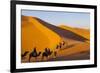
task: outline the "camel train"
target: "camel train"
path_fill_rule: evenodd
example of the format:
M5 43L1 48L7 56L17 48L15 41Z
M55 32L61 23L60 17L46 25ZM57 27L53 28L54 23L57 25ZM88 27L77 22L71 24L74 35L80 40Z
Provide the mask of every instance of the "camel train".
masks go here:
M29 53L29 62L30 62L32 57L36 58L34 59L37 60L37 56L38 58L41 54L41 57L42 55L41 60L44 60L45 57L48 61L49 56L51 56L53 54L55 58L57 55L57 51L51 51L50 48L45 48L43 52L39 52L41 51L37 52L36 47L32 50L32 52L30 54L29 51L27 51L23 54L21 55L22 59L25 59L25 56ZM65 44L64 40L63 42L60 42L56 47L56 49L61 49Z
M59 43L56 47L56 49L61 49L65 44L65 42L63 41Z

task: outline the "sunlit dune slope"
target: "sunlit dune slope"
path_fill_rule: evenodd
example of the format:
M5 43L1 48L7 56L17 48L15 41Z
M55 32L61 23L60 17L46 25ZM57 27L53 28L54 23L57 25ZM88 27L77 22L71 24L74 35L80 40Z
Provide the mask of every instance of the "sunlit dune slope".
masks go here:
M32 51L33 48L36 47L38 51L42 51L46 48L50 48L52 51L55 47L55 44L59 43L61 40L60 36L51 30L44 26L39 22L38 21L35 17L26 16L22 16L22 30L21 31L22 35L21 39L22 37L22 52L24 52L28 50L28 51Z
M76 28L71 27L63 25L60 25L59 27L64 29L69 30L85 38L90 39L90 33L89 29Z

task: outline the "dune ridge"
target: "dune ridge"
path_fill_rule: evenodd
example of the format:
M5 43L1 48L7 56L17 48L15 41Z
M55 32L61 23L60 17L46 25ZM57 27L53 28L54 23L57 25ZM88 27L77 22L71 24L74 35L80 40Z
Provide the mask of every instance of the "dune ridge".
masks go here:
M90 40L86 38L80 35L79 35L72 31L65 29L67 30L64 29L53 25L40 19L41 18L35 18L46 27L52 30L58 34L62 37L63 37L75 40L84 42L85 41Z

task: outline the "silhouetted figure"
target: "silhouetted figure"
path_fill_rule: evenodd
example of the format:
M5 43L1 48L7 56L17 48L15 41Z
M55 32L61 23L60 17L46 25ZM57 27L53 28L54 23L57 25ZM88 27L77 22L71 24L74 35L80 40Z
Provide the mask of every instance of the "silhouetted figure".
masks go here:
M59 45L57 45L56 48L57 50L59 47Z
M29 52L30 51L25 51L25 53L21 55L22 59L25 59L25 57Z
M56 49L60 49L62 47L62 43L58 43L60 44L56 46Z
M36 50L36 49L35 47L31 53L30 52L29 59L29 63L31 58L31 57L35 57L36 60L39 55L40 57L41 52L38 53Z
M42 54L42 58L43 60L45 56L47 58L52 54L52 50L51 52L49 48L45 48L45 50Z

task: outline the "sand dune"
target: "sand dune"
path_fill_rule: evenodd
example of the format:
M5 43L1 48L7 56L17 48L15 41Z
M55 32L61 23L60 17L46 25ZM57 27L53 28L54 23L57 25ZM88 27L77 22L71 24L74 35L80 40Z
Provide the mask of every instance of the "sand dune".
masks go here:
M74 32L70 30L67 30L66 28L66 30L62 28L55 26L42 20L38 18L35 18L46 27L52 30L58 34L62 37L64 37L75 40L80 41L84 41L88 40L88 39L78 34L77 34Z
M64 26L55 26L40 19L35 17L27 16L22 16L22 31L21 29L22 37L22 53L26 52L24 51L28 51L31 52L35 46L37 50L43 52L46 47L53 51L57 51L57 55L55 59L54 54L53 54L45 61L53 60L51 61L56 60L72 60L73 58L73 56L76 61L77 60L82 59L82 57L85 59L89 59L89 53L88 53L90 50L90 43L84 41L89 41L89 31L87 30L76 28L69 27L62 25ZM65 41L65 45L59 50L55 49L57 44L63 41ZM38 56L40 57L36 60L39 61L43 61L45 60L41 60L41 56ZM21 61L24 62L28 62L28 56L30 55L27 55L26 61ZM34 59L30 60L33 61L33 60ZM76 55L74 56L72 55ZM81 53L83 54L80 54Z
M61 37L57 34L55 32L51 32L53 31L44 26L35 19L35 18L27 16L22 16L22 31L21 29L22 33L21 31L22 35L22 53L26 51L32 51L33 48L36 47L38 51L43 51L46 47L50 47L48 48L52 49L56 46L54 45L58 43L61 41Z

